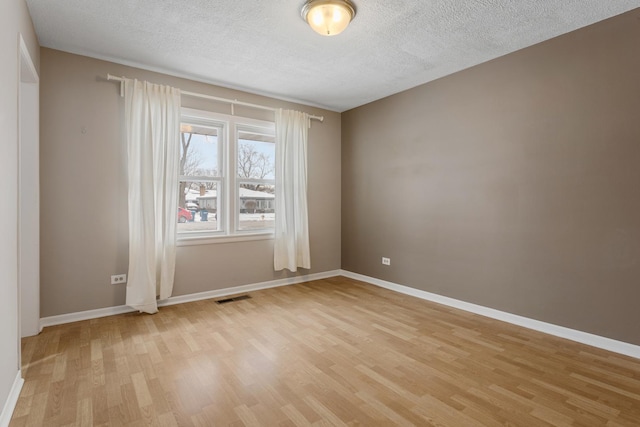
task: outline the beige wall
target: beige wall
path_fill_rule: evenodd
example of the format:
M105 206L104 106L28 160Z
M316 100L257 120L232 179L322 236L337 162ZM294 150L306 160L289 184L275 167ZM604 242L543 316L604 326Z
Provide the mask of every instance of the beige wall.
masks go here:
M0 354L0 407L3 407L17 374L19 366L18 355L20 342L18 332L18 274L17 241L18 163L18 125L19 51L18 46L19 34L22 34L35 66L39 65L39 54L37 41L26 5L23 0L1 0L0 6L0 127L2 134L0 141L0 198L2 205L0 212L0 343L2 347Z
M41 313L43 317L119 305L125 303L125 287L110 285L110 275L127 272L128 255L126 157L123 138L123 100L119 96L119 84L105 80L107 73L172 85L185 90L204 93L277 107L292 108L324 116L324 124L313 120L309 135L309 195L312 268L307 274L340 269L340 156L340 114L328 111L289 103L44 48L41 52L42 69L41 84L41 258ZM286 274L273 271L272 240L178 247L174 296L284 278ZM229 113L231 108L227 105L184 97L183 106ZM273 120L273 113L236 107L236 114Z
M342 265L343 269L540 320L640 345L640 166L640 9L577 31L342 114ZM391 267L381 266L381 256L391 257Z

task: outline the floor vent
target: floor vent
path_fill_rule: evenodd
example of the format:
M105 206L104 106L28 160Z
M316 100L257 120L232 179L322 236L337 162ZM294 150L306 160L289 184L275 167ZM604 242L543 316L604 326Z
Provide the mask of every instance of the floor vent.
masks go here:
M223 304L238 301L249 299L251 299L251 296L247 295L243 295L239 296L233 297L214 301L218 304Z

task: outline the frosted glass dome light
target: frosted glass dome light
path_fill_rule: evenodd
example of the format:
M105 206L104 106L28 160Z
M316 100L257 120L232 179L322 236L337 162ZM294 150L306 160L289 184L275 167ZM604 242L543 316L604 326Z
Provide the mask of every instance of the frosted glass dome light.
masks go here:
M303 7L301 13L303 18L313 30L322 35L327 36L332 36L341 33L349 24L355 15L355 10L352 4L347 0L309 0Z

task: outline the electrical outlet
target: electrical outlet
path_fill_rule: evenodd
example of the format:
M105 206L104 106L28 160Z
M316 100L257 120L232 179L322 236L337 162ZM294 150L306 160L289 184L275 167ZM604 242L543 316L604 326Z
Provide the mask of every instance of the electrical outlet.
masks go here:
M382 257L382 264L385 265L390 266L391 264L390 258L384 257Z
M112 285L123 284L127 282L127 275L125 274L120 274L118 275L112 275L111 278L111 283Z

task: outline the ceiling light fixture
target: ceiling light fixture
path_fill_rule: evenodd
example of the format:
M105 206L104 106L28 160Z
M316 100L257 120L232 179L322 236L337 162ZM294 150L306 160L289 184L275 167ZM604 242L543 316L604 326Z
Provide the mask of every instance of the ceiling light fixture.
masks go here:
M352 3L348 0L308 0L301 10L301 16L309 25L313 30L322 35L327 36L332 36L341 33L349 24L355 16L355 9Z

